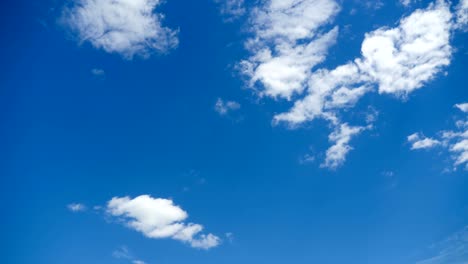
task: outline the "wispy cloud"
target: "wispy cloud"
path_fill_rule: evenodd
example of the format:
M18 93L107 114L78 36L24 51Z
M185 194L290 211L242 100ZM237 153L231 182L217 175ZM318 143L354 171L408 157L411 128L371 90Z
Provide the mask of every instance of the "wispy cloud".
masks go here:
M240 109L242 107L241 106L238 102L232 101L226 101L220 98L218 98L215 104L214 109L219 115L225 115L229 114L229 113Z
M212 234L200 234L204 228L202 225L183 222L188 218L188 214L181 208L174 204L172 200L159 198L154 198L148 195L142 195L135 198L125 197L113 197L107 204L107 211L110 215L119 219L128 227L137 231L149 238L159 239L168 238L184 242L195 248L208 249L218 246L221 242L220 238Z
M245 0L213 0L219 5L220 9L220 12L225 18L228 22L232 21L242 16L246 13Z
M64 9L62 17L62 20L68 27L76 37L80 43L89 42L95 47L110 53L117 53L128 59L132 58L136 55L147 57L154 52L164 53L178 45L177 30L173 30L161 25L164 15L153 12L161 4L161 0L137 0L133 1L123 0L74 0L71 6Z
M117 259L119 259L128 260L130 263L135 264L145 264L147 263L134 257L133 255L126 246L122 246L116 250L112 253L112 256Z
M78 203L70 203L72 204L68 204L67 207L70 211L75 212L83 212L87 210L87 208L84 204Z
M435 244L431 246L431 251L433 252L429 258L416 262L416 264L464 264L468 263L468 226L450 236L444 240Z
M411 134L413 135L408 136L408 140L412 145L411 149L427 149L431 148L435 146L440 146L449 151L453 157L454 163L454 168L460 166L464 166L468 171L468 117L466 114L464 118L458 119L455 123L456 130L444 130L439 133L438 139L428 138L419 133ZM468 105L468 103L454 105L454 106L463 112L463 113L468 114L468 112L464 107Z

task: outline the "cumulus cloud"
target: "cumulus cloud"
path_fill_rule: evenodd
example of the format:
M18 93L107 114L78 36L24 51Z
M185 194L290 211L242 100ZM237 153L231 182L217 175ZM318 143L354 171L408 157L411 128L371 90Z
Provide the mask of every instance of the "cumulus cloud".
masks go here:
M248 85L258 90L260 95L286 98L290 99L293 94L302 92L306 81L313 67L324 60L329 47L335 43L338 32L337 28L324 32L323 27L330 22L339 10L338 4L332 0L271 0L264 1L262 5L253 9L250 15L250 24L253 35L246 43L246 47L253 54L248 58L240 63L242 73L249 78Z
M94 47L110 53L117 53L128 59L132 58L136 55L147 57L154 52L164 53L178 45L177 31L163 26L162 22L164 15L154 12L161 2L160 0L74 0L73 5L64 10L62 19L76 36L80 43L85 42L91 43Z
M260 96L268 96L276 99L283 98L291 101L295 97L292 108L288 111L274 115L274 124L284 123L293 128L318 118L328 120L336 130L329 136L334 138L346 122L341 119L344 111L355 106L360 99L370 92L376 92L406 99L409 94L421 88L436 77L450 63L452 52L450 36L454 26L449 4L445 1L439 0L425 8L416 10L408 16L401 19L395 28L382 27L366 34L361 47L361 56L333 69L314 69L325 59L329 47L335 43L339 28L326 29L340 9L336 1L328 0L293 0L287 1L271 0L265 2L253 11L251 20L254 36L247 41L246 46L252 55L240 63L242 71L248 78L248 85L257 90ZM344 157L351 147L347 144L336 144L328 150L329 156ZM344 159L326 158L324 167L335 167L342 163ZM368 115L365 121L369 126L375 119Z
M411 143L411 148L412 150L421 149L427 149L432 148L442 143L437 140L430 138L428 138L423 135L419 133L415 133L407 137L409 143Z
M83 212L87 210L87 208L84 204L78 203L70 203L72 204L68 204L67 207L70 211L75 212Z
M412 143L412 149L417 149L430 148L438 144L451 153L454 163L454 168L457 168L459 166L465 166L465 169L468 169L468 116L465 115L465 117L456 121L455 124L456 130L444 130L439 133L439 139L426 138L420 134L414 134L409 136L408 141ZM457 104L456 107L460 109L464 114L468 113L464 108L459 106L468 105L468 104Z
M215 106L214 108L217 113L221 115L226 115L231 112L234 111L239 110L241 106L238 102L232 101L224 101L223 99L219 98L218 98L215 104Z
M172 200L158 198L154 198L148 195L142 195L133 199L129 197L113 197L107 204L107 210L109 214L122 220L128 227L141 233L147 237L156 239L169 238L184 242L195 248L208 249L220 245L220 238L212 234L201 234L201 231L204 229L202 225L183 222L188 218L188 214L181 208L174 204Z
M349 144L353 136L357 135L367 128L363 127L354 127L350 126L346 123L344 123L337 127L337 128L329 137L329 141L335 144L329 148L326 153L326 158L324 162L321 166L326 167L331 169L335 169L342 165L345 161L346 156L352 148Z

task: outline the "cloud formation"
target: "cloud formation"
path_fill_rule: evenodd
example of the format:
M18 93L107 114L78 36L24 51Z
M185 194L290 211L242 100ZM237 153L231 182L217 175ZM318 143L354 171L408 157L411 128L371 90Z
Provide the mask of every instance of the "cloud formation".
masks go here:
M226 115L231 112L234 111L239 110L241 106L238 102L232 101L226 101L220 98L218 98L215 104L214 110L220 115Z
M273 119L274 124L284 123L293 128L318 118L324 119L331 123L334 131L330 136L330 141L337 143L329 149L323 167L335 168L343 163L346 155L352 148L348 144L352 136L363 130L342 138L347 140L332 140L345 128L366 128L362 125L352 126L342 119L342 114L346 109L353 108L362 97L371 92L390 95L403 99L435 78L450 64L452 53L450 38L454 25L449 3L439 0L424 9L419 9L400 20L397 26L393 28L383 27L366 34L361 47L361 56L334 69L315 69L316 65L324 61L329 47L335 43L339 28L326 29L341 8L334 0L294 0L288 1L270 0L254 10L251 15L251 20L254 36L246 42L246 47L252 54L249 58L240 62L242 73L248 77L248 85L258 91L259 96L268 96L275 99L282 98L293 101L293 106L289 111L277 114ZM368 119L363 121L370 125L374 120Z
M312 68L324 60L329 47L335 43L338 31L337 27L324 33L320 30L332 20L339 10L338 4L332 0L271 0L265 2L259 7L253 9L250 16L250 24L253 36L246 42L246 46L252 55L240 63L243 74L248 77L249 86L258 90L260 94L275 97L280 97L290 99L293 94L302 92L306 81Z
M349 144L353 136L357 135L366 129L365 127L351 127L346 123L344 123L337 127L337 128L329 137L329 141L335 144L329 148L326 153L326 158L324 162L321 166L333 169L336 169L344 163L347 154L352 148Z
M75 212L83 212L87 210L87 208L84 204L78 203L72 203L68 205L67 206L67 207L70 211Z
M227 21L231 21L242 16L246 13L245 2L244 0L214 0L216 3L220 5L220 11L223 16L225 16Z
M455 123L455 130L444 130L439 133L438 139L427 138L419 134L414 134L409 136L408 139L412 144L412 149L417 149L430 148L436 145L440 145L451 154L454 163L453 165L455 170L459 166L464 166L465 169L468 170L468 114L468 103L454 105L455 107L462 111L465 115L464 118L458 119Z
M63 19L66 24L76 36L80 43L87 42L91 43L95 48L102 49L109 53L117 53L128 59L132 58L136 55L147 57L154 52L164 53L178 45L177 31L162 26L162 22L164 15L154 12L155 8L161 4L161 0L74 0L73 5L63 11Z
M419 133L415 133L407 137L409 143L411 143L411 148L412 150L423 149L427 149L432 148L440 144L441 142L437 140L430 138L428 138L423 135Z
M174 239L186 243L195 248L208 249L218 246L221 242L220 238L212 234L200 234L203 229L203 225L183 222L188 218L188 214L178 206L174 204L172 200L157 198L153 198L148 195L142 195L133 199L129 197L113 197L107 204L107 212L111 215L118 218L124 222L126 226L139 232L149 238L159 239L168 238Z

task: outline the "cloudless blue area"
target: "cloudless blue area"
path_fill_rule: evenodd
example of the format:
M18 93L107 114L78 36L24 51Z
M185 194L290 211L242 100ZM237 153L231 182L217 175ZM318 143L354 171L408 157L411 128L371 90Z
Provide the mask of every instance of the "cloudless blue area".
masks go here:
M324 121L318 120L296 130L270 124L274 114L288 109L291 103L259 98L245 87L234 69L235 63L249 55L242 47L246 34L242 29L246 18L230 23L224 23L213 1L169 0L158 9L166 15L165 25L180 29L180 46L168 54L129 61L93 48L88 44L78 45L57 22L64 1L6 1L1 2L0 15L1 40L0 45L0 196L2 203L0 226L0 264L39 264L126 263L112 257L112 252L125 244L136 257L150 264L233 263L406 264L431 256L430 245L445 238L468 224L468 179L465 171L443 172L451 163L448 154L435 151L411 151L405 137L417 131L432 135L443 129L452 128L457 112L452 105L468 101L466 71L468 63L468 33L455 34L452 43L456 51L446 73L411 95L406 103L388 95L368 94L352 111L356 116L364 115L369 105L381 113L374 130L365 132L352 140L352 148L343 167L333 171L319 168L327 147L330 129ZM137 196L143 194L172 199L191 215L189 221L203 224L206 231L224 237L222 246L206 251L198 250L173 240L152 240L117 223L108 223L103 213L71 213L65 206L73 202L102 206L114 196ZM321 67L332 68L358 56L364 34L380 26L392 26L409 11L389 0L380 10L371 10L347 0L336 24L351 26L341 33L337 45L331 48L329 58ZM226 117L219 116L213 109L218 97L241 102L240 110ZM302 164L298 161L306 154L319 155L315 162ZM103 69L106 77L100 78L90 74L93 68ZM223 236L229 232L234 233L232 243ZM353 8L358 10L354 16L348 12Z

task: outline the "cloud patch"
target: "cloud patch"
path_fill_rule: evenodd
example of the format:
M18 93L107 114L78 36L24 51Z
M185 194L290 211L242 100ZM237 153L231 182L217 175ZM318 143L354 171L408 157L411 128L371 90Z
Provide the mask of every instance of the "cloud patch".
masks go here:
M231 112L239 110L241 107L241 106L238 102L232 101L226 101L220 98L218 98L215 104L214 109L219 115L223 116L228 114Z
M70 203L72 204L68 204L67 207L71 212L83 212L87 210L87 208L84 204L78 203Z
M437 139L427 138L419 134L414 134L409 136L408 139L412 144L412 149L419 149L430 148L434 146L439 145L443 147L447 151L451 154L453 161L453 165L454 169L461 166L468 170L468 116L466 115L462 118L458 119L455 123L455 129L451 130L446 130L440 131ZM468 112L463 106L468 106L468 104L458 104L454 106L463 112L463 113L467 114Z
M125 197L113 197L107 204L107 212L112 216L116 217L123 222L126 226L139 232L149 238L158 239L168 238L180 241L186 243L195 248L208 249L218 246L221 242L220 238L212 234L201 234L204 228L202 225L183 222L188 218L188 214L181 208L174 204L172 200L158 198L154 198L148 195L142 195L135 198Z
M163 26L162 23L164 15L154 12L157 7L161 4L161 0L75 0L71 6L64 9L62 19L76 37L80 43L89 42L93 47L104 50L109 53L117 53L128 59L132 59L136 55L143 57L147 57L155 52L165 53L178 45L177 30L173 30Z

